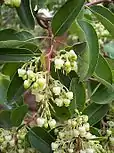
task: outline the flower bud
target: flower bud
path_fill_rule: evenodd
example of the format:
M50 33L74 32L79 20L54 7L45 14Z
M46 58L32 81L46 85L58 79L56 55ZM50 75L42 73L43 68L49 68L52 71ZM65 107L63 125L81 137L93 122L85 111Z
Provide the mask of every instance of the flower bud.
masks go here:
M82 125L84 126L86 131L89 131L90 126L89 123L86 123Z
M83 115L83 122L85 122L85 124L88 120L88 116L87 115Z
M25 153L25 150L23 149L18 149L18 153Z
M54 150L58 149L58 145L59 146L57 143L53 142L51 144L52 150Z
M39 78L38 81L39 89L42 90L46 88L46 79L42 78Z
M74 51L75 50L70 50L68 54L69 54L69 59L73 61L77 60L77 56Z
M114 145L114 137L110 137L109 139L112 145Z
M37 121L38 126L41 127L44 125L45 121L45 119L43 118L37 118L36 123Z
M87 132L85 136L86 139L92 139L92 134L89 132Z
M23 77L26 73L26 70L24 69L18 69L18 73L19 77Z
M112 131L111 130L107 130L107 134L109 137L112 133Z
M54 64L55 62L55 68L57 69L61 69L63 67L64 61L61 59L55 59Z
M32 89L37 89L39 85L38 86L38 82L34 82L32 87L34 88Z
M14 147L15 145L15 140L13 139L10 141L9 142L10 146Z
M75 129L73 129L73 133L74 137L78 137L79 135L79 131Z
M6 141L10 141L12 138L12 136L10 135L8 135L4 137Z
M69 153L73 153L73 149L68 149L68 151Z
M63 100L58 98L57 99L56 97L55 102L58 107L62 107L63 105Z
M27 74L29 79L31 79L35 78L35 73L31 70L27 70Z
M80 152L78 153L86 153L86 151L84 150L80 150Z
M67 92L66 95L67 98L71 100L73 99L73 92Z
M85 127L81 126L79 128L79 132L81 137L84 137L86 133Z
M86 153L94 153L94 149L90 148L88 148L87 150L86 148Z
M55 128L56 124L56 123L55 119L52 119L48 121L48 123L51 129L54 128Z
M68 61L66 61L64 65L65 65L66 68L70 68L71 66L70 62Z
M67 108L70 104L70 100L68 99L63 99L65 105Z
M61 91L61 89L58 85L58 87L53 87L53 92L55 95L59 95Z
M30 87L31 85L31 81L29 80L25 80L24 83L24 88L26 89Z
M59 136L61 140L64 136L64 133L63 132L59 132Z

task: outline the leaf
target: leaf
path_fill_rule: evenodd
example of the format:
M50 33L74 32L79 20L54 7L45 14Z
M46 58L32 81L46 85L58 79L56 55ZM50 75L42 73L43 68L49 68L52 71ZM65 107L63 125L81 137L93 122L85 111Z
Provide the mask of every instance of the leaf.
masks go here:
M96 75L100 78L104 80L110 84L112 83L112 73L110 68L106 60L105 61L105 57L104 59L100 54L99 57L97 65L95 71L95 75Z
M114 38L114 15L110 10L105 7L99 6L91 6L90 9L95 15L97 18L104 26L110 33Z
M12 78L12 79L9 85L7 92L7 97L8 103L12 103L11 104L19 102L17 101L19 100L21 101L18 101L22 103L22 99L25 89L24 91L23 81L20 77L19 79L17 72Z
M10 82L10 80L9 76L6 76L0 73L0 104L3 104L7 102L7 89Z
M0 128L5 128L5 129L13 127L12 126L12 124L10 119L11 111L2 110L1 112L0 110Z
M90 127L90 132L94 135L98 137L100 137L100 135L101 137L100 130L94 127Z
M4 29L0 31L0 41L12 40L16 40L23 41L33 38L33 35L27 31L23 31L19 32L13 29Z
M28 111L28 109L27 105L23 105L21 106L16 108L12 110L11 114L11 118L10 116L12 123L13 126L17 126L18 127L22 122L25 116Z
M66 47L65 50L67 51L74 50L77 55L80 55L85 48L86 46L86 42L79 42L75 44L74 45Z
M80 80L86 79L90 77L91 77L91 76L95 70L95 66L96 67L99 54L99 47L98 42L97 35L93 27L92 26L92 25L85 21L80 20L79 22L78 20L78 22L80 26L84 32L85 34L85 38L87 42L87 48L83 55L82 59L83 59L83 61L81 60L79 63L79 72Z
M82 84L84 83L80 82L78 76L76 77L71 80L70 87L70 91L74 92L73 93L73 99L69 107L69 109L72 115L75 113L75 109L79 109L77 110L82 111L83 110L86 98L84 85Z
M21 21L25 27L30 29L34 29L35 25L35 21L34 20L32 11L31 4L30 0L21 0L21 4L20 7L16 8L18 16L20 17Z
M83 114L89 115L88 116L90 125L92 126L99 122L107 113L109 109L109 106L107 105L101 105L93 103L92 102L89 106L84 109Z
M98 104L106 104L111 103L114 99L114 90L111 89L106 87L106 86L101 85L97 90L91 97L91 101L92 101ZM113 89L113 86L112 87Z
M63 34L71 25L72 23L75 19L79 13L84 3L84 0L67 0L67 1L58 11L54 16L52 22L52 29L54 36L58 36Z
M4 65L1 71L4 75L6 75L10 76L10 79L12 79L12 78L21 64L22 63L8 63L4 64Z
M107 53L108 57L111 57L109 58L114 59L114 42L113 41L106 44L104 44L104 51L106 55Z
M53 137L43 129L39 127L35 127L31 129L30 129L28 133L28 135L29 141L32 147L33 147L42 153L52 153L51 146L52 145L50 145L53 140Z
M33 54L33 52L29 50L25 49L17 48L0 48L0 61L1 63L12 62L23 62L27 61L31 59L36 55L39 55L37 54Z
M50 106L50 108L51 112L55 118L61 121L63 121L69 119L71 116L69 109L64 106L62 107L58 107L56 104L52 103L51 104L54 109L54 112L51 108Z

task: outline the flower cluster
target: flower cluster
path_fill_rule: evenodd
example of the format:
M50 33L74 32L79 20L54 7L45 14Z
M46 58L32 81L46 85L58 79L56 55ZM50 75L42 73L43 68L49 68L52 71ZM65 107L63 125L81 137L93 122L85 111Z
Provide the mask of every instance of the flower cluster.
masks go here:
M23 65L21 69L20 67L18 70L18 74L24 81L24 88L26 89L31 88L32 93L36 96L37 106L38 104L37 117L37 124L38 126L48 128L46 127L55 128L56 124L56 123L55 119L53 119L51 114L51 110L54 111L54 108L52 103L56 104L58 107L62 107L63 106L67 107L70 105L71 101L73 98L73 93L66 88L59 80L56 80L51 77L51 75L46 72L36 70L32 63L31 61L31 64ZM74 56L70 54L72 61L75 59L75 56Z
M37 122L38 126L42 127L42 126L46 128L49 127L52 129L53 128L56 126L56 122L53 118L52 120L50 109L50 105L51 107L51 109L54 110L53 104L52 103L56 104L58 107L62 107L64 105L66 107L68 107L70 105L71 101L73 98L73 93L70 91L57 80L54 80L50 75L49 82L50 80L50 84L45 88L46 89L41 91L33 90L32 89L33 94L37 95L36 96L36 99L38 103L39 107L38 111L38 115L39 113L40 115L37 120Z
M75 52L73 51L75 50L69 50L71 51L67 52L64 50L59 52L61 53L60 54L56 56L54 60L55 68L55 69L59 69L60 70L61 69L67 73L68 73L72 70L76 71L77 73L77 56Z
M18 68L18 73L19 77L21 77L24 81L24 88L26 89L30 87L34 88L35 90L37 88L39 90L44 90L46 86L46 82L45 73L43 72L39 72L35 73L32 69L25 70L27 69L20 68L19 70Z
M97 37L98 35L100 45L103 46L104 42L108 41L107 40L107 36L109 36L109 34L108 30L105 29L105 28L101 23L97 22L95 23L94 21L93 26L95 29L97 33Z
M0 129L0 151L3 153L38 153L35 150L35 149L28 147L26 147L25 140L25 134L27 133L26 129L22 129L17 133L15 129L9 130Z
M65 122L64 126L60 127L60 131L59 129L56 129L55 133L57 134L57 138L55 142L52 142L51 146L54 153L99 153L101 151L103 153L104 151L104 150L101 145L100 145L98 140L96 140L96 136L91 134L90 131L90 126L88 122L88 116L84 115L79 115L75 118L70 119L66 122Z

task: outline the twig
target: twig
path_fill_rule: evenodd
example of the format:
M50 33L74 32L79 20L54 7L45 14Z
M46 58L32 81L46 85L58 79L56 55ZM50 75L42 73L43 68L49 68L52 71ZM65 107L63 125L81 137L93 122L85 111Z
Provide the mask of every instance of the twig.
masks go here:
M94 1L86 4L85 6L89 6L87 7L98 4L105 2L107 2L110 3L114 1L110 0L96 0L98 1Z

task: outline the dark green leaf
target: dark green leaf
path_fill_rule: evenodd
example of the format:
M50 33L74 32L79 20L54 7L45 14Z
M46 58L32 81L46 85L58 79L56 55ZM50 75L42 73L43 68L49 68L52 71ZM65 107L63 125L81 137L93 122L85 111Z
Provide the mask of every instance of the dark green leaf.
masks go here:
M24 91L23 81L20 77L19 79L17 72L12 78L12 79L7 91L7 99L9 103L15 103L19 100L21 100L21 102L22 104L22 99L21 99L22 97L20 96L23 96L25 89Z
M99 57L97 65L95 71L95 75L96 75L107 82L111 84L112 82L112 73L110 68L106 60L100 55L99 56Z
M73 93L73 99L69 107L69 109L72 115L75 113L75 109L79 109L77 110L82 111L84 107L85 101L86 99L84 98L86 98L84 85L83 84L82 82L79 82L79 80L78 76L74 78L71 80L70 89L70 91L74 92Z
M100 130L94 127L90 127L90 132L94 135L98 137L100 137L100 135L101 137Z
M7 89L9 85L10 81L10 80L9 76L6 76L0 73L0 104L3 104L7 102Z
M13 75L14 75L21 64L22 63L8 63L4 64L4 65L1 71L4 75L6 75L10 76L10 79L12 79Z
M28 111L28 109L27 105L23 105L19 107L18 107L13 110L12 109L11 115L11 119L13 127L14 126L19 126L22 122L25 116Z
M111 103L114 99L114 90L111 89L106 87L106 86L101 85L93 95L92 94L91 100L96 103L99 104L106 104ZM112 87L113 89L113 86Z
M97 18L104 26L110 33L114 38L114 15L111 11L104 7L100 6L92 6L90 9L95 15Z
M90 126L91 125L95 125L97 123L105 116L109 109L109 106L107 105L101 105L93 103L92 103L86 108L85 109L83 112L83 114L84 114L88 115L89 119Z
M79 63L79 70L80 80L82 80L88 78L92 75L95 70L95 69L97 62L99 54L99 47L98 42L97 35L94 29L91 24L87 23L89 22L84 21L80 20L82 21L78 21L78 22L85 34L85 38L87 42L87 48L83 55L82 59Z
M23 62L27 61L31 59L36 55L34 53L29 50L22 48L24 49L18 48L0 48L0 61L1 63L12 62Z
M71 117L70 111L68 110L69 109L64 106L62 107L58 107L56 104L52 103L51 104L53 107L55 111L52 110L52 113L54 117L61 121L62 119L63 121ZM51 108L50 107L50 109L51 109Z
M2 110L4 111L0 111L0 127L3 128L11 128L12 126L12 124L10 118L11 112L9 111Z
M65 50L67 51L74 50L77 55L80 55L85 48L86 46L86 42L81 42L77 43L71 46L66 47Z
M0 33L0 41L13 40L18 40L23 41L33 38L33 35L27 31L25 31L17 32L16 30L12 29L3 29L5 30L1 30Z
M32 147L33 147L42 153L52 153L51 146L52 145L50 145L53 140L53 137L43 129L39 127L35 127L31 129L30 129L28 133L28 135L29 141Z
M21 3L20 7L18 8L16 8L19 18L20 16L21 21L25 27L29 28L30 29L34 29L35 23L32 11L31 6L31 4L29 0L22 0Z
M52 29L54 36L62 35L71 25L72 23L75 19L79 13L84 3L84 0L68 0L58 11L55 15L52 21Z
M110 42L104 45L104 51L108 56L109 57L112 59L114 59L114 42Z

